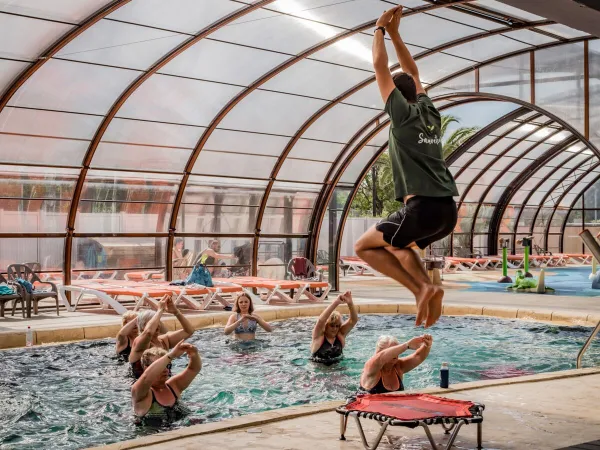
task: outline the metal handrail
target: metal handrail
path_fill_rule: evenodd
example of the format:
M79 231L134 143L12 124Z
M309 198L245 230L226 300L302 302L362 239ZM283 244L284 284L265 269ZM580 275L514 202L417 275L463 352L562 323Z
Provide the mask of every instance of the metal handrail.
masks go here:
M598 323L591 334L583 346L580 350L577 357L577 369L581 368L581 361L584 354L588 348L594 338L600 330L600 319Z

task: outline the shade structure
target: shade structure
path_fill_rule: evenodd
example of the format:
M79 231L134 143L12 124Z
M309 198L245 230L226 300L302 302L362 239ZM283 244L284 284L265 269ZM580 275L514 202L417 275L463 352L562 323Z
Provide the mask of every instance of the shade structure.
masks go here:
M366 169L386 146L388 127L371 66L371 33L376 19L391 3L377 0L264 0L260 1L194 0L96 0L35 2L23 0L0 3L0 164L2 191L0 202L0 264L39 260L44 271L64 271L66 282L75 274L100 269L162 269L172 278L172 250L179 237L196 253L218 238L224 253L242 245L252 246L251 274L265 267L284 267L291 256L306 255L315 260L325 215L338 215L329 237L340 236L344 209ZM548 248L562 250L568 242L564 228L583 227L587 217L596 217L595 189L598 156L600 113L597 109L600 46L594 36L496 1L407 1L401 32L416 60L429 94L445 112L491 104L503 105L449 161L460 187L460 222L452 239L439 248L449 252L495 252L494 243L499 234L540 236ZM87 261L81 256L92 239L108 250L108 260ZM399 69L390 41L387 45L393 70Z

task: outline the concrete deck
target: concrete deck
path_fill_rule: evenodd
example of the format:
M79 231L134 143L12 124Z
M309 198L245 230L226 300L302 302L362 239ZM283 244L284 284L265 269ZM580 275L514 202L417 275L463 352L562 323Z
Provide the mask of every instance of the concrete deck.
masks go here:
M501 380L483 381L458 385L449 390L432 389L423 391L452 398L479 402L485 404L483 431L483 445L485 449L544 450L556 449L600 438L600 418L598 411L600 384L600 369L582 369ZM176 449L187 450L202 448L241 449L282 449L357 450L363 447L353 419L349 421L345 441L339 441L339 415L331 411L344 402L328 402L324 404L261 413L210 424L193 426L178 430L106 446L104 450L121 450L139 448L150 450ZM422 428L411 430L402 427L390 427L379 448L383 450L390 449L418 450L431 448ZM454 445L460 449L476 449L476 427L472 425L462 428ZM374 420L364 420L363 425L370 443L380 427ZM431 428L436 443L445 445L448 437L439 425Z

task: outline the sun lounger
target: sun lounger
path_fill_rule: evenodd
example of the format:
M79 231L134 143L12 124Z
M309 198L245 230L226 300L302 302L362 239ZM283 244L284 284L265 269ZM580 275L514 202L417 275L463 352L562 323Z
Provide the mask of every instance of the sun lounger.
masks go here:
M130 281L145 281L149 280L156 281L164 281L164 270L158 271L147 271L129 272L124 275L125 280Z
M243 287L248 294L255 300L258 298L252 293L251 289L259 289L266 290L266 303L269 304L274 301L282 301L288 303L299 303L303 296L311 302L321 302L328 294L331 288L330 284L326 282L320 281L298 280L294 281L288 280L275 280L257 277L234 277L226 280L230 282ZM311 292L311 289L319 289L322 291L320 296L318 297ZM291 291L289 295L284 291Z
M382 276L384 275L374 269L367 263L358 257L350 256L345 256L340 258L340 263L345 274L351 276L363 275L378 276Z
M370 450L376 450L388 426L401 426L410 428L423 427L433 449L439 449L432 436L429 426L441 424L446 433L452 432L445 449L451 449L462 426L468 424L477 424L477 448L482 449L482 426L484 405L472 402L451 399L425 394L378 394L374 395L359 395L355 401L337 408L337 412L342 415L340 423L341 440L345 440L344 436L347 426L348 416L354 417L365 449ZM373 443L369 446L360 419L368 419L377 421L381 427L379 432Z

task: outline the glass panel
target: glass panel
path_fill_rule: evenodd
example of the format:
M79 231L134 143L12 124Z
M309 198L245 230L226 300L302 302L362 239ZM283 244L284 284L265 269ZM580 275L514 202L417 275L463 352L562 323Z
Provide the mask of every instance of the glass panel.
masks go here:
M594 237L600 232L600 211L594 210L584 210L584 229L588 229Z
M113 143L118 142L130 144L142 144L159 146L174 147L193 149L205 129L201 127L185 126L136 120L120 119L114 118L111 122L103 137L102 141Z
M521 207L510 205L506 207L502 220L500 224L500 230L499 228L500 233L511 233L515 232L515 225L516 219L518 215L521 210Z
M471 66L473 62L468 60L452 56L445 53L437 53L424 58L420 58L416 61L418 65L420 78L423 83L433 83L451 74Z
M183 172L190 155L192 151L185 149L158 147L143 145L132 145L105 143L100 143L94 156L91 165L93 167L136 170L146 170L163 172Z
M261 232L267 234L276 234L307 233L309 228L313 210L309 209L272 208L266 207L261 227Z
M0 57L13 59L34 60L40 55L53 43L72 29L71 25L19 16L0 13L0 27L3 37L0 41ZM0 4L0 9L2 9L3 4Z
M101 122L102 118L88 115L63 113L47 111L25 109L6 107L0 113L0 132L38 135L91 140Z
M289 141L288 137L274 136L262 134L233 131L216 129L211 135L204 147L205 150L232 152L237 152L260 155L266 155L279 156Z
M130 202L152 202L173 203L182 176L175 175L121 172L114 172L98 170L90 170L87 175L82 194L82 200L101 202L105 201Z
M201 151L199 156L192 170L193 173L198 174L240 177L264 178L268 179L277 160L275 157L243 154L206 151Z
M446 53L476 61L482 62L500 55L528 48L529 45L498 35L494 35L486 37L453 47L444 51Z
M62 270L64 258L64 238L4 238L0 240L0 266L5 274L6 267L11 264L27 262L40 262L42 270Z
M552 218L551 222L550 233L561 233L561 228L564 222L567 217L569 210L565 208L558 208L555 212Z
M77 211L75 227L78 232L93 233L145 233L164 232L168 231L168 222L170 218L172 203L151 203L142 201L130 202L114 201L110 202L81 200Z
M470 249L472 237L471 234L453 234L453 256L460 257L472 257L471 247Z
M88 141L67 140L58 138L44 138L28 136L8 135L4 135L0 134L0 161L4 162L25 163L31 163L51 165L72 165L76 166L81 164L85 153L89 145ZM44 148L44 152L39 150Z
M402 37L405 42L427 48L431 48L456 39L480 33L480 30L458 23L425 14L418 14L402 19ZM425 33L422 30L435 30L435 32Z
M367 122L371 120L381 112L369 109L350 106L342 104L338 104L322 116L305 132L304 137L309 138L339 142L346 142Z
M480 0L472 3L477 5L511 16L526 20L527 21L535 21L542 20L545 18L517 8L512 6L507 5L499 1L493 0Z
M215 41L208 39L203 39L179 55L159 71L163 73L218 82L242 85L248 85L270 70L289 58L289 56L233 44ZM207 65L207 61L212 62Z
M485 233L490 231L489 226L492 215L495 209L495 205L482 204L479 210L477 218L475 222L475 227L474 231L480 233Z
M502 35L532 45L541 45L546 44L552 42L557 42L557 40L548 36L531 30L518 30L506 33Z
M574 43L537 51L535 55L535 90L536 104L546 109L567 121L577 129L583 133L584 104L583 71L583 43Z
M455 92L471 92L475 90L475 77L474 72L468 72L468 73L454 78L448 81L441 85L437 86L433 88L428 91L428 95L432 98L436 96L448 94Z
M548 235L548 241L547 250L551 251L552 252L559 252L560 239L561 235Z
M119 111L119 116L138 119L204 126L208 125L214 117L228 101L242 90L240 87L161 75L153 75L138 88L125 103Z
M261 237L259 241L258 256L258 276L275 279L285 279L287 265L292 258L298 256L306 256L306 252L307 238L271 238Z
M182 252L188 254L187 259L193 263L199 259L205 250L211 248L222 255L228 255L227 258L218 259L210 261L206 266L214 278L227 278L233 276L244 276L251 275L252 269L253 239L249 238L230 238L219 236L218 237L200 238L194 238L188 237L175 239L183 239ZM185 275L190 271L182 271ZM192 267L183 265L179 267Z
M72 60L129 68L140 70L146 70L156 61L188 38L188 36L166 31L106 20L102 20L85 31L61 50L56 57Z
M318 196L324 186L317 184L312 184L284 182L276 181L273 185L267 204L270 207L276 207L300 208L309 209L314 207Z
M292 66L271 79L260 88L262 89L320 98L331 100L367 78L371 75L363 71L311 60L302 60Z
M466 192L464 199L465 201L474 202L479 202L483 194L488 188L488 186L484 185L474 184L468 192Z
M185 203L227 205L259 206L267 185L267 181L257 180L216 178L196 176L193 175L189 177L182 202Z
M49 19L59 21L78 23L103 7L111 1L109 0L87 0L83 2L68 0L54 0L51 2L41 2L38 0L20 0L16 2L13 0L0 0L0 10L17 14Z
M358 181L358 178L363 170L368 165L371 160L377 153L377 149L369 146L366 146L356 155L352 161L348 166L342 176L339 182L345 182L353 184Z
M533 219L538 209L534 207L527 207L522 210L521 218L520 216L519 221L517 228L517 232L522 233L529 233L532 227Z
M339 34L344 30L319 23L260 9L244 16L228 26L222 28L211 35L213 39L259 48L292 54L296 54L324 40ZM264 25L268 20L268 26ZM280 38L285 35L285 39Z
M286 158L277 176L277 178L281 180L296 181L317 182L318 183L323 182L328 170L330 169L331 165L330 163L312 161L290 158Z
M484 66L480 68L480 91L513 97L528 101L530 100L531 93L530 78L530 58L529 54L524 54L516 57L505 59L489 65Z
M122 269L145 268L164 268L165 260L166 238L145 237L141 238L98 237L94 238L73 238L72 262L74 270L93 269Z
M549 224L550 218L555 208L546 207L540 208L540 210L536 218L536 221L534 227L534 232L545 233L546 226Z
M554 24L538 27L536 28L567 38L574 38L582 36L588 35L588 33L572 28L562 24Z
M242 7L238 2L219 0L171 0L167 3L162 0L145 0L141 2L133 1L119 8L107 17L125 22L135 23L192 34L197 32L206 26L214 22L233 11Z
M589 41L589 85L590 89L589 110L589 118L590 124L589 128L591 141L595 146L600 148L600 41L596 40Z
M30 64L24 62L8 60L0 60L0 95L4 93L5 91L11 84Z
M182 204L177 224L177 231L184 233L253 233L255 228L258 211L258 207L191 204Z
M378 88L377 83L373 80L372 82L347 98L341 103L362 106L369 108L373 108L383 110L384 106L385 106Z
M238 104L225 118L220 124L220 128L268 133L291 136L295 133L305 120L326 103L324 101L285 94L276 93L258 90L251 93Z
M479 204L473 203L462 203L458 210L458 219L457 224L454 231L458 233L462 232L465 233L470 233L472 228L473 216L478 205Z
M12 99L9 104L13 106L47 109L71 112L79 112L91 114L105 114L112 105L114 101L140 73L134 71L52 59L45 64L23 85Z
M600 181L596 181L594 184L587 188L584 194L584 202L585 208L596 209L600 208Z
M299 139L292 149L289 155L290 157L314 159L333 162L341 152L344 147L342 144L338 144L305 139Z
M48 200L38 200L30 199L31 193L24 191L23 196L26 200L16 199L8 199L0 198L0 232L20 234L25 233L47 233L54 232L59 233L64 232L70 207L70 201ZM2 193L3 198L8 194Z
M480 28L486 30L491 30L501 28L502 25L492 21L472 15L467 15L461 12L449 9L449 8L440 8L427 13L429 15L435 16L454 21L455 22L468 24L470 26Z

